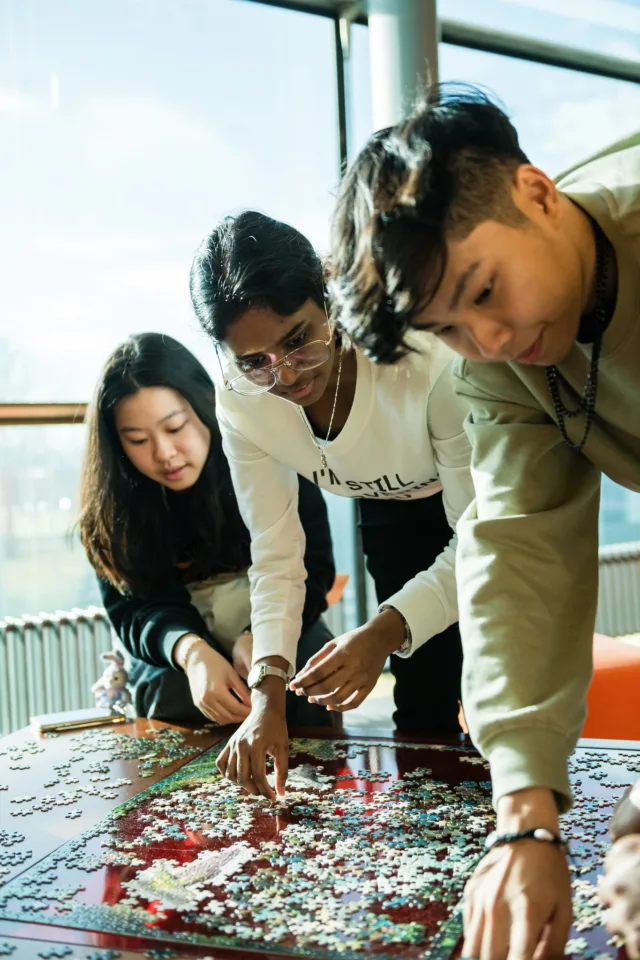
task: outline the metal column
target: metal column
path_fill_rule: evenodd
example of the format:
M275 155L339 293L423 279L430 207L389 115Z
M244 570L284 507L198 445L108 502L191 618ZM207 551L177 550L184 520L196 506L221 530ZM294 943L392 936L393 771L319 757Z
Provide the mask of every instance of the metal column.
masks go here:
M436 0L367 0L374 125L376 129L393 124L402 118L411 107L420 91L428 82L438 82L438 28Z

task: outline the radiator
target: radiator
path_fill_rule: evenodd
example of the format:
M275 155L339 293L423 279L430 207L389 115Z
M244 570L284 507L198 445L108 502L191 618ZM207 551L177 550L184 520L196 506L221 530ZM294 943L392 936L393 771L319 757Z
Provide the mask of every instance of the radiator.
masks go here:
M94 701L90 686L102 675L104 665L99 654L112 649L111 627L102 608L91 607L53 614L0 620L0 737L26 725L32 715L92 706ZM640 633L640 542L601 547L599 553L600 577L596 631L612 636ZM342 604L337 604L325 614L335 635L339 635L345 628Z
M640 541L601 547L599 553L599 589L596 631L611 636L622 636L640 632Z
M99 656L112 648L111 628L104 611L97 607L76 610L0 620L0 737L28 724L30 716L94 706L91 685L103 674L105 664Z

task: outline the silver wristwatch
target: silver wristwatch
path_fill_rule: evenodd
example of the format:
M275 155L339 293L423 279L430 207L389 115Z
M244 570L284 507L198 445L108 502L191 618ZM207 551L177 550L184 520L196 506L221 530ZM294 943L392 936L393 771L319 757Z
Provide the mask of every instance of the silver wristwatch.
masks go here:
M276 676L280 678L287 684L293 677L295 670L290 665L286 672L279 668L260 663L253 666L248 676L247 682L250 689L258 687L267 676Z

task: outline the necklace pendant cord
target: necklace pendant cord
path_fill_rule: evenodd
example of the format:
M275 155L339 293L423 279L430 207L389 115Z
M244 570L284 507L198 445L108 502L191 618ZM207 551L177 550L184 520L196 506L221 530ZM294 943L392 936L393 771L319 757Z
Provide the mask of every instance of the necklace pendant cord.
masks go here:
M589 435L594 417L597 392L598 370L604 332L607 318L606 303L607 280L608 275L604 235L600 227L594 223L593 227L595 236L596 250L596 275L595 279L596 297L595 315L598 321L599 331L592 345L592 356L584 390L576 408L568 408L562 399L560 392L558 370L556 366L546 367L546 380L553 401L556 419L563 439L568 446L578 453L582 451ZM574 418L581 414L585 415L582 439L575 444L568 435L566 421Z
M328 429L324 443L328 443L330 438L335 414L339 390L343 360L343 354L344 344L341 343L340 348L338 372L335 392L330 420ZM307 417L302 407L298 407L301 416L307 428L313 442L319 453L323 470L328 470L328 464L325 452L323 448L318 442Z

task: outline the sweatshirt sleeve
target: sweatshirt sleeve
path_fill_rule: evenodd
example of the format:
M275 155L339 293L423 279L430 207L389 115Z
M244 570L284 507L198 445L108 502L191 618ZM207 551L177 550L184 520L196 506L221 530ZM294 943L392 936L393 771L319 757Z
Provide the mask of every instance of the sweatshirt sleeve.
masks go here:
M481 365L462 362L456 367L455 390L471 404L466 426L472 447L472 468L476 497L458 524L457 567L461 630L464 650L463 699L465 714L474 743L490 761L495 801L505 794L535 786L553 789L563 810L571 804L567 760L579 737L586 714L586 694L591 675L598 574L598 521L600 474L590 462L564 444L559 429L539 405L531 392L507 365Z
M305 536L306 544L304 563L307 573L305 603L302 616L302 630L306 631L318 620L327 607L326 596L335 581L335 569L331 536L326 502L320 489L308 479L299 476L299 497L298 506L300 519Z
M470 467L470 445L463 426L467 410L466 402L456 395L453 387L451 363L440 374L430 393L427 408L427 423L436 465L443 489L443 502L447 518L452 530L451 540L431 566L406 583L403 588L385 602L384 606L393 606L403 615L411 630L412 642L408 657L432 637L440 633L458 620L458 606L455 569L457 539L455 531L458 520L473 498L473 486Z
M296 473L267 454L232 425L221 402L217 403L217 417L241 515L250 533L252 562L248 573L251 589L251 624L253 636L253 663L269 656L281 656L295 669L297 647L302 627L302 614L305 602L305 537L298 510L298 478Z
M169 667L179 670L172 657L174 646L183 635L191 633L200 636L218 650L218 645L211 636L204 621L190 600L187 588L177 580L165 585L165 589L157 591L159 599L143 600L132 595L122 594L112 585L98 578L99 588L107 615L122 644L132 657L153 665Z

